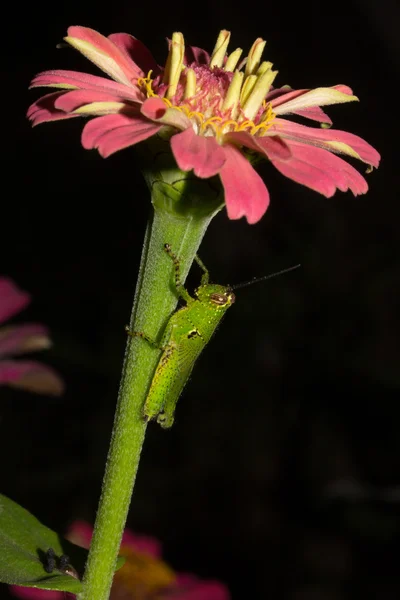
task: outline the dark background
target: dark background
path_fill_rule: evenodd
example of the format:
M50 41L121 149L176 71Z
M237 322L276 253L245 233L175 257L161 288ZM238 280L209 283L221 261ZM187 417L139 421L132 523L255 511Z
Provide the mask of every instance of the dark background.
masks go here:
M42 92L26 90L33 74L52 67L90 71L92 67L74 51L55 49L71 23L89 26L106 34L123 30L133 34L150 47L160 64L166 60L165 37L182 30L188 43L211 50L220 28L232 29L231 50L241 45L246 51L258 35L268 40L266 56L279 70L277 83L299 88L344 83L351 86L362 102L328 108L336 127L361 135L382 153L381 168L367 176L371 191L361 198L339 192L329 200L284 178L267 163L260 169L271 193L271 206L261 222L251 227L244 221L229 221L223 210L211 224L200 252L216 283L236 283L301 262L302 270L238 292L236 303L197 366L179 404L175 426L167 433L153 424L149 428L128 523L135 531L154 535L163 541L165 557L176 569L226 581L234 599L263 598L296 600L395 599L400 588L395 559L400 529L399 364L399 233L396 75L399 68L398 16L394 0L319 2L312 0L295 5L254 2L235 6L220 2L147 4L122 1L111 5L42 3L27 8L15 2L9 9L3 53L8 69L3 122L4 171L0 271L33 295L33 303L16 321L40 321L50 326L55 347L41 357L60 371L68 387L60 400L2 388L0 410L1 491L27 507L49 526L62 532L74 518L94 519L109 438L125 342L124 326L129 316L145 228L150 209L148 195L130 148L106 160L80 147L81 121L43 125L32 131L24 116L28 105ZM188 285L196 285L200 273L193 268ZM0 597L8 596L4 585Z

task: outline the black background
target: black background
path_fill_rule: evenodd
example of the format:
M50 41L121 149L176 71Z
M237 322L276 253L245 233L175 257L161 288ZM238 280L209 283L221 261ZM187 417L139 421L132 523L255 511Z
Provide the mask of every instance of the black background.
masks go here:
M50 326L55 347L41 357L60 371L68 388L60 400L2 388L0 410L1 491L27 507L49 526L62 532L74 518L94 519L109 438L125 342L124 326L129 316L145 228L150 209L148 194L130 148L106 160L80 146L81 121L43 125L32 131L25 118L26 107L41 93L26 90L33 75L49 68L97 72L74 51L55 49L71 23L89 26L105 34L126 30L145 42L161 64L166 60L166 36L182 30L187 43L211 50L220 28L232 30L230 50L240 46L247 50L258 35L268 40L266 56L279 70L277 84L301 88L344 83L351 86L362 102L328 108L335 127L356 133L376 147L383 157L380 169L367 176L371 191L361 198L339 192L329 200L286 179L267 164L260 169L271 193L271 206L261 222L250 227L245 221L229 221L223 210L211 224L200 253L217 283L235 283L301 262L302 270L238 292L237 302L197 366L179 404L175 427L166 433L153 424L149 428L128 523L133 530L157 536L163 542L165 557L176 569L226 581L234 599L261 598L300 600L395 599L400 588L394 560L399 533L399 344L397 319L399 296L399 222L396 77L400 65L395 0L319 2L312 0L294 5L253 2L235 6L220 2L147 4L47 3L9 6L2 60L7 64L3 134L4 158L0 271L33 295L32 305L14 321L40 321ZM200 273L194 268L187 283L195 287ZM0 596L8 597L3 585Z

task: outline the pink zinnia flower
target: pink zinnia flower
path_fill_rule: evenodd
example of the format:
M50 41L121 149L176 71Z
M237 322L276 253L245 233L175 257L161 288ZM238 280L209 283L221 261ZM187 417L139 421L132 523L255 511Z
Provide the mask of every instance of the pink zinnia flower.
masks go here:
M123 536L120 553L126 560L125 565L115 573L111 592L110 600L229 600L230 595L226 587L221 583L216 581L202 580L191 574L177 574L161 559L162 551L160 542L154 538L147 536L138 536L127 529ZM64 600L64 592L42 590L34 588L11 586L12 593L19 598L29 600ZM93 529L84 521L75 521L71 527L67 537L70 541L85 548L89 547Z
M30 107L28 114L33 124L81 116L96 116L83 128L82 143L86 149L97 148L103 157L159 134L169 137L173 154L180 169L184 171L193 170L197 177L206 178L219 175L224 189L228 218L235 219L245 216L249 223L256 223L262 216L269 205L269 194L264 182L249 162L255 153L267 158L282 174L328 197L332 196L337 189L344 191L349 189L356 195L365 193L368 188L366 181L355 169L335 154L342 153L367 163L370 169L378 166L380 157L377 151L360 137L340 130L310 127L293 122L281 117L293 114L318 122L325 127L332 123L320 106L358 100L349 87L342 85L309 89L293 90L287 86L273 90L272 85L277 72L272 70L272 63L260 60L266 43L260 37L255 41L246 59L240 61L242 51L240 47L227 56L230 32L222 30L211 55L195 46L186 48L182 33L173 33L165 68L159 67L147 48L137 39L125 33L113 34L106 38L92 29L74 26L68 29L67 42L87 57L114 80L73 71L58 70L39 73L32 82L32 87L55 87L63 90L44 96Z
M34 392L57 395L61 394L64 388L62 380L51 368L39 362L33 361L9 359L9 357L19 355L24 353L48 348L51 344L47 328L39 324L25 324L21 325L9 325L0 327L0 385L7 385L22 388ZM28 294L22 291L8 278L0 277L0 325L25 308L31 302Z

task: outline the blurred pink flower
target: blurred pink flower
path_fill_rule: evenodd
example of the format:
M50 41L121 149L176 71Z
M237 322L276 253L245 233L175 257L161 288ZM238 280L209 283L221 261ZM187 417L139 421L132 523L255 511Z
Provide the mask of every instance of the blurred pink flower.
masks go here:
M120 553L126 560L125 564L115 574L111 592L110 600L230 600L230 594L226 587L218 581L202 580L191 574L177 574L162 560L161 543L153 537L135 535L127 528L123 536ZM33 588L10 586L11 592L18 598L30 600L64 600L64 592L41 590ZM90 544L92 529L85 521L76 521L72 525L67 536L69 540L78 545L88 548Z
M60 395L63 391L64 385L61 379L53 369L39 362L24 360L16 360L9 358L28 352L49 348L51 344L47 328L39 324L25 324L21 325L9 325L0 327L0 385L7 385L20 388L34 392L45 394ZM10 279L0 276L0 325L25 308L30 303L30 296L18 288Z
M337 189L344 191L349 189L356 195L365 193L368 188L366 181L354 168L333 153L342 153L367 163L370 169L378 166L380 157L377 151L360 137L345 131L326 129L332 122L320 106L359 100L348 86L340 85L310 89L293 90L288 86L276 89L271 86L278 71L272 71L272 63L260 60L266 43L259 37L253 44L246 59L239 62L243 50L239 48L227 56L230 32L221 30L211 57L205 50L194 47L185 48L183 34L173 33L165 68L158 66L148 49L137 39L125 33L113 34L106 38L94 30L78 26L69 27L65 40L110 76L113 80L74 71L52 70L37 74L30 87L54 87L62 90L42 97L29 108L28 116L34 124L81 116L96 116L83 128L82 143L85 149L97 148L103 157L159 134L169 137L173 154L180 169L184 171L193 170L196 177L205 178L219 175L224 189L228 218L235 219L245 216L250 224L257 222L269 206L269 193L262 179L250 164L256 154L266 158L284 175L328 197L332 196ZM282 116L295 114L320 123L323 129L293 123Z

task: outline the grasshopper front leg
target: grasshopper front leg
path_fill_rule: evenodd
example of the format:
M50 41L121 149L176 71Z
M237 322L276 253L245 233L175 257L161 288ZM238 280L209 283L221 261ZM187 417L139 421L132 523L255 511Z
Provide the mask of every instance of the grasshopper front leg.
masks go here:
M142 332L131 331L127 325L126 324L125 329L126 333L131 337L139 337L145 340L153 347L157 349L162 350L164 349L164 347L160 345L146 334Z

